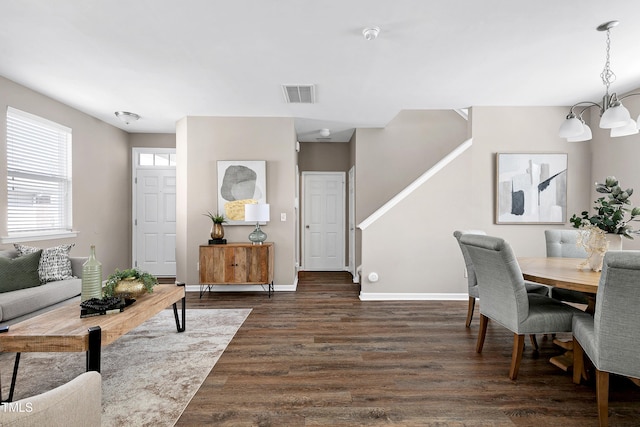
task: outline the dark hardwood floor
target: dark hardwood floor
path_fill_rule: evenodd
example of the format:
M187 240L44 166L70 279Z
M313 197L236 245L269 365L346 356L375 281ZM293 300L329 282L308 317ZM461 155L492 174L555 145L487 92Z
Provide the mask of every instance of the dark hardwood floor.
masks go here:
M478 323L477 312L470 329L464 328L467 301L407 301L365 302L358 300L359 286L352 284L350 275L343 273L301 273L297 292L278 292L269 299L265 293L210 293L198 299L198 293L188 293L188 308L253 308L250 314L178 421L177 426L347 426L382 425L423 426L598 426L594 384L573 385L569 374L549 363L548 359L561 351L550 342L539 338L540 350L536 355L529 345L525 350L518 380L508 380L512 335L498 324L490 323L482 355L474 353ZM611 381L610 404L610 426L640 426L640 389L627 379L613 376Z

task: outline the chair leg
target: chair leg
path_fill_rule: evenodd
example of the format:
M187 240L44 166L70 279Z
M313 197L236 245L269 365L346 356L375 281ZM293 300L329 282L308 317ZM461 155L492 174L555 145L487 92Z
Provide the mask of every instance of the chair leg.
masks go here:
M480 314L480 325L478 333L478 337L477 341L476 350L477 353L481 353L482 351L483 346L486 334L487 327L489 320L489 318L484 315Z
M600 427L608 427L608 402L609 380L609 373L601 371L596 369L596 392L598 411L599 423Z
M475 297L469 296L468 309L468 311L465 325L468 329L469 328L471 323L474 312L475 303L476 299Z
M573 342L573 384L580 384L582 377L583 379L585 369L584 364L584 352L581 346L578 341L574 337Z
M523 353L525 337L526 336L522 335L514 334L514 340L513 345L511 365L509 375L510 380L516 380L518 374L519 368Z
M538 342L537 344L537 339L535 334L530 334L529 337L534 351L538 351L539 349Z

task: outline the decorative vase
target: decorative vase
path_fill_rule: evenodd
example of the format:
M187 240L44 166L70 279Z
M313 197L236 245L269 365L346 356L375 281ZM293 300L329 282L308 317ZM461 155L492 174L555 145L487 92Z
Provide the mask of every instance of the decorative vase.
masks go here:
M222 239L224 236L224 229L221 223L213 223L210 234L212 239Z
M120 280L116 285L114 291L114 295L119 297L126 298L137 298L147 292L143 282L141 280L131 277Z
M87 260L83 265L81 287L81 301L85 301L89 299L96 298L100 299L102 296L102 264L96 259L95 252L95 245L90 245L90 253Z
M598 272L602 270L603 261L605 253L610 250L622 250L622 235L618 234L607 233L594 226L586 232L581 242L587 253L587 259L582 265L588 265L591 270Z

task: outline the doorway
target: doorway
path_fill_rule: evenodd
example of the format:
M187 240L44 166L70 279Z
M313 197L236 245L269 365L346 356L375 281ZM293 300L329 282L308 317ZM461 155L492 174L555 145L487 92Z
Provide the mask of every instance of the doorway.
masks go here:
M159 277L176 277L176 149L144 148L133 148L133 190L133 205L132 262L133 266Z
M313 271L341 271L345 269L345 172L303 172L302 205L302 233L303 261L302 270Z

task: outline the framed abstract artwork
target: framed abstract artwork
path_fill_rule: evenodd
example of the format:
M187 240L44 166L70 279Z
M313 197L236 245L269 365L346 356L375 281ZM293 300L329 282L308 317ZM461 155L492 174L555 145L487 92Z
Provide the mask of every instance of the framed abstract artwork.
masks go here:
M568 155L564 153L498 153L496 160L496 224L561 224L566 222L567 198L567 177Z
M218 212L223 213L229 225L248 225L244 220L244 204L266 203L266 161L217 161L217 173L218 187L217 191L218 207Z

